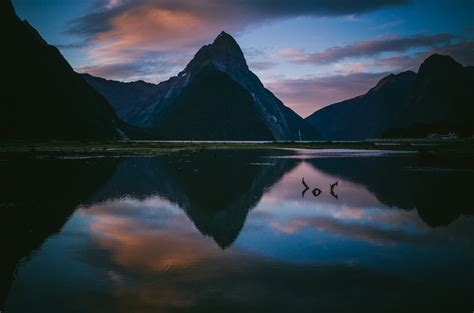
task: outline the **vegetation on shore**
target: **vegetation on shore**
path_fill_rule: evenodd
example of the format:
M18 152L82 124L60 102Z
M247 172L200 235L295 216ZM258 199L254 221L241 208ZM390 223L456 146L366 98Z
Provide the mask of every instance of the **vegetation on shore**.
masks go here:
M22 157L55 156L62 157L73 156L77 157L84 156L146 156L164 154L180 150L225 149L353 149L376 150L416 151L423 155L437 154L450 155L467 155L474 156L474 140L454 140L450 141L440 140L401 139L397 140L371 140L352 142L237 142L188 142L144 141L116 142L45 142L41 143L13 142L0 143L0 156L9 157L13 156Z

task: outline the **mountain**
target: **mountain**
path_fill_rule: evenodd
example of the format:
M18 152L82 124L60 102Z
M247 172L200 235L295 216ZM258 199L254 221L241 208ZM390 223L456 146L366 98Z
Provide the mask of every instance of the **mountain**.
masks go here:
M147 111L148 101L153 95L160 92L162 88L155 84L145 82L141 80L132 82L124 82L109 80L84 73L85 74L80 74L88 83L109 101L119 118L124 121L133 125L138 125L142 124L150 112Z
M322 138L328 140L361 140L371 138L380 138L384 136L405 137L403 136L426 137L429 133L454 131L467 136L472 134L474 121L473 112L474 95L471 87L474 80L472 67L464 67L450 57L434 54L424 61L417 74L410 71L389 75L381 79L376 86L371 89L365 94L354 98L330 105L308 116L306 120L319 130Z
M17 15L10 0L0 0L0 35L2 39L2 74L4 78L1 84L0 101L0 140L49 140L53 139L70 140L95 139L99 140L120 138L120 132L116 126L116 116L112 108L104 97L88 85L86 81L75 72L56 48L48 44L32 26L26 21L21 21Z
M137 82L127 85L118 82L114 83L108 82L109 88L104 88L104 82L96 79L87 80L111 102L119 113L127 111L132 105L136 108L129 111L131 115L124 119L136 126L148 129L152 133L165 139L237 140L295 140L316 138L316 133L312 127L265 88L256 75L250 71L239 45L229 34L223 32L210 44L202 47L185 68L176 76L155 86L147 86L146 91L153 90L153 95L142 101L146 96L126 102L118 99L115 95L132 94L131 90L136 86Z
M369 90L366 94L328 106L314 113L305 119L317 128L321 135L322 139L331 140L357 140L381 137L387 125L399 125L397 120L399 115L402 103L406 103L410 96L410 92L416 79L416 73L409 71L395 75L391 74L381 79L376 86Z
M420 136L424 137L431 133L445 133L453 131L465 137L473 135L474 131L474 80L473 67L464 67L449 56L434 54L425 60L419 68L414 88L410 100L403 109L406 113L402 116L407 119L408 126L400 129L388 129L385 135L391 137Z

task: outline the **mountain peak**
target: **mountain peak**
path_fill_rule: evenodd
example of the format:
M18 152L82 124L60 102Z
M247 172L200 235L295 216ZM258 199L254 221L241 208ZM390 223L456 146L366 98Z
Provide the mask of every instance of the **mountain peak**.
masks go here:
M234 38L229 34L224 31L221 31L221 32L214 40L212 44L213 45L225 43L226 44L234 44L238 46L238 45Z
M386 76L379 80L375 87L374 87L369 91L375 91L380 89L381 88L390 84L395 84L400 81L413 80L416 78L416 73L412 71L406 71L396 74L390 74Z
M226 72L234 72L240 70L248 70L248 67L242 51L240 47L234 38L223 30L214 40L212 43L204 46L199 50L191 61L187 66L184 72L196 71L205 66L211 64L220 70Z
M448 75L454 71L462 70L463 66L448 55L433 54L423 61L420 67L418 72L419 76L423 77L426 75L432 75L436 73L444 75Z
M55 139L66 140L95 139L117 139L121 135L117 129L117 119L109 103L98 93L84 81L80 79L57 49L47 44L38 32L27 22L22 20L17 16L10 0L0 0L0 26L3 46L8 48L2 50L3 59L9 60L2 65L2 74L9 78L2 83L2 107L4 102L9 104L0 110L5 113L1 116L0 138L4 140L51 140ZM29 79L23 79L26 72ZM39 106L37 103L45 104Z
M17 18L17 16L13 5L11 1L12 0L0 0L0 16L2 20L4 19L8 19Z
M216 40L220 38L234 39L233 38L231 35L224 31L221 31L219 35L216 38Z
M379 89L388 83L393 79L395 75L394 74L390 74L386 76L385 76L379 80L375 87L372 89L377 90Z
M457 63L451 56L447 55L443 55L435 53L426 58L423 63L428 63L432 62L441 63L443 62L444 63L448 62L453 63Z
M4 0L0 1L0 9L3 11L11 13L13 11L14 13L14 8L12 3L11 0Z

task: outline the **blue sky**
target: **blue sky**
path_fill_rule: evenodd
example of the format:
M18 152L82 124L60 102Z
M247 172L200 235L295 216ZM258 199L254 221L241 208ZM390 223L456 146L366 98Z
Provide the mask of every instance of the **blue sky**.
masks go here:
M420 63L430 54L436 52L450 55L464 65L474 65L474 1L463 0L447 1L405 0L350 1L302 0L297 1L281 0L205 0L201 1L185 0L13 0L18 15L32 24L50 44L56 45L76 70L111 79L126 81L141 79L151 82L160 82L178 73L192 57L199 47L210 42L223 30L233 35L242 47L250 67L285 104L304 116L326 105L364 93L387 73L418 69Z

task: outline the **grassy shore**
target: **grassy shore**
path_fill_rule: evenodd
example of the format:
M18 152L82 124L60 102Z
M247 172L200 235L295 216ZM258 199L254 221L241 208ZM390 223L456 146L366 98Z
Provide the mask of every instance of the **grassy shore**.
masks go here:
M448 141L440 140L404 139L402 140L372 140L352 142L266 142L262 143L240 142L174 142L152 141L108 142L50 142L34 143L18 142L0 143L0 156L6 157L67 156L144 156L164 154L180 150L225 149L353 149L376 150L416 151L422 154L444 154L469 155L474 156L474 139Z

